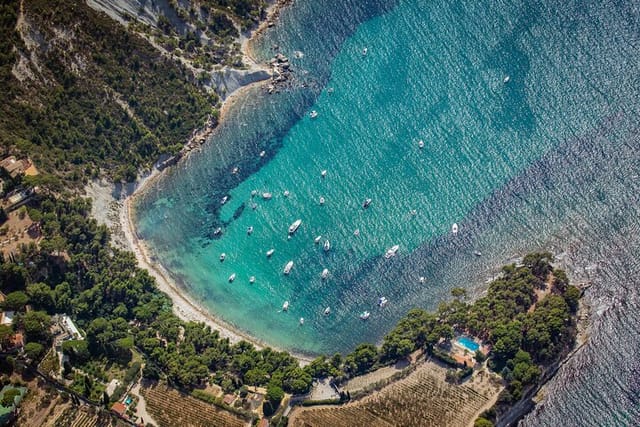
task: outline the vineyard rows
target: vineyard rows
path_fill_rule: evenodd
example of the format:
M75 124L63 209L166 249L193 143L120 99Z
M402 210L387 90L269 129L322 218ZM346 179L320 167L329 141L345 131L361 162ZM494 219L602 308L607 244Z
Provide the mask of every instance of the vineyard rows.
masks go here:
M97 425L96 421L98 417L97 416L81 410L78 413L76 417L70 426L73 427L93 427Z
M407 377L360 401L340 407L304 408L292 420L292 427L310 427L319 426L351 427L430 426L457 427L469 424L480 409L488 402L488 398L478 393L467 385L453 385L445 382L443 372L434 372L431 364L421 368Z
M159 427L171 427L175 426L188 427L208 427L212 426L243 427L247 425L245 421L230 412L219 409L212 405L199 400L163 385L154 385L156 386L140 389L147 403L147 409L151 416L159 423Z

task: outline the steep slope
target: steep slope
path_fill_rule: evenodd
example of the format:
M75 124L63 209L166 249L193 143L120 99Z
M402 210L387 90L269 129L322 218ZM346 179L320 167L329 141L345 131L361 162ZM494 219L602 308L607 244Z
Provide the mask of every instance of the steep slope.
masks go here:
M116 179L131 178L138 167L149 164L163 153L171 154L178 151L195 128L201 126L208 115L218 117L213 107L217 102L217 97L198 87L191 73L154 48L148 41L79 1L51 0L6 1L0 8L0 83L0 138L3 153L18 152L30 155L40 169L70 181L79 183L103 170Z

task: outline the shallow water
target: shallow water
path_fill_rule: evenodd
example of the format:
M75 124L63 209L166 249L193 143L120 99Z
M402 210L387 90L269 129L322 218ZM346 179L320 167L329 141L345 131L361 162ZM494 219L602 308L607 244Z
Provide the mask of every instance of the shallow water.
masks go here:
M640 45L638 5L622 2L459 2L429 1L388 3L299 1L283 12L280 23L256 47L264 59L274 54L273 45L292 59L297 83L286 92L269 96L258 88L234 105L208 145L157 182L137 206L138 229L161 263L216 315L272 345L309 353L348 351L361 340L378 341L411 306L433 308L457 285L478 293L500 265L530 250L545 248L556 252L574 280L592 280L587 300L593 305L591 342L563 367L542 404L524 424L556 426L559 420L572 420L579 425L630 425L639 419L639 362L627 356L640 349L637 307L639 188L638 117ZM288 225L300 217L304 223L291 239L286 238ZM327 253L312 241L318 234L332 242ZM381 256L393 244L401 245L397 256L388 260ZM251 198L252 190L274 193L272 199ZM296 263L289 277L281 270L289 259ZM384 310L375 305L379 296L390 299ZM357 317L364 309L372 313L366 322ZM332 272L325 282L319 276L324 267ZM367 196L374 200L367 210L360 205ZM291 301L288 313L280 312L283 301ZM224 230L221 238L212 235L217 226ZM269 260L264 253L273 247L276 251ZM238 276L232 284L226 280L233 272ZM295 50L305 53L302 58L292 58ZM312 109L319 113L315 120L307 115ZM221 252L228 254L223 264L218 259ZM454 221L461 231L450 233ZM328 305L332 314L322 315Z

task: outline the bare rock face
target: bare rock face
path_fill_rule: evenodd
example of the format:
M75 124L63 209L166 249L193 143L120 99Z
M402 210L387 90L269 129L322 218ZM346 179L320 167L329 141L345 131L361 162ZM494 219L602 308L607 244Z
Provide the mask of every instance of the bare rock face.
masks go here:
M271 74L267 71L263 69L238 70L226 67L221 70L212 72L211 77L211 85L220 96L223 99L225 99L236 90L241 87L253 83L271 78Z

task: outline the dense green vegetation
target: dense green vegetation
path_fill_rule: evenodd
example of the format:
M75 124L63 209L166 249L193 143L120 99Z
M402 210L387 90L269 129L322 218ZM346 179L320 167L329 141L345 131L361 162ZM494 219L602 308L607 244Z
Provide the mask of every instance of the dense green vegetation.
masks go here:
M191 82L187 70L161 54L142 38L88 7L84 2L25 0L24 7L27 24L23 30L39 43L27 47L15 30L18 11L18 0L4 2L0 7L0 79L3 89L0 95L0 138L3 142L1 155L16 152L30 156L40 169L64 178L66 183L79 183L103 171L117 180L133 178L140 167L147 166L163 153L174 154L181 148L193 130L202 125L218 99L213 95L208 95ZM15 65L21 80L11 73Z

